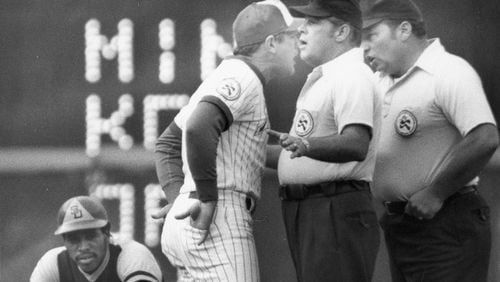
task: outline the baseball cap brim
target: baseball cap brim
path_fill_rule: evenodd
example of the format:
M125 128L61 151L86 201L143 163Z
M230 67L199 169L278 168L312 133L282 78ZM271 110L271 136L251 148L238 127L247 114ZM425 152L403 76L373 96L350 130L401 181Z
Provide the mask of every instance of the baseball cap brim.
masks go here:
M109 221L105 220L94 220L96 219L87 222L83 221L82 221L61 225L53 234L58 235L66 233L80 230L101 228L107 225Z
M371 27L383 21L386 18L379 17L381 18L377 18L363 19L362 24L362 29L370 28Z
M294 17L292 23L288 26L287 30L291 30L295 31L296 30L303 24L305 20L302 18L300 18Z
M289 9L292 16L300 18L303 18L307 16L320 18L329 17L330 15L329 13L317 7L310 5L303 5L301 6L291 6Z

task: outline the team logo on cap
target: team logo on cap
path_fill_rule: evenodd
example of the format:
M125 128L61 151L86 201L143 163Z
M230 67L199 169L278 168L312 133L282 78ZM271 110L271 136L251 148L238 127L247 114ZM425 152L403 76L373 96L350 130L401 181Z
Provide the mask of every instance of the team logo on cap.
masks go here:
M81 203L77 200L75 198L70 204L66 210L63 222L70 222L79 221L90 220L94 219L94 218L85 207L83 207Z
M395 124L395 128L397 133L402 136L405 137L411 136L415 131L417 127L418 123L416 118L414 114L409 111L405 110L404 110L399 113L399 114L396 119Z
M305 110L300 110L297 115L296 123L295 126L295 130L298 136L302 137L306 136L311 133L312 130L314 126L314 121L312 117L311 113Z
M221 81L219 85L216 89L216 92L219 94L224 98L230 101L231 101L235 100L239 98L241 94L241 88L239 82L237 81L233 78L226 78Z
M70 207L70 212L72 216L73 214L73 218L76 219L81 218L83 215L82 210L77 206L75 205Z

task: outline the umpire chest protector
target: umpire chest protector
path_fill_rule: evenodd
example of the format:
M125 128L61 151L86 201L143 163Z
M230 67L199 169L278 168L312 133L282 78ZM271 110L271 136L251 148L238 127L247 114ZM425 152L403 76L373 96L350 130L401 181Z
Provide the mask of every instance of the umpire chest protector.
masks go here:
M77 264L71 259L67 250L65 250L59 254L57 260L59 272L60 280L62 282L88 282L88 281L78 268ZM117 272L117 259L121 251L121 247L109 244L110 256L109 261L103 272L95 282L120 282Z

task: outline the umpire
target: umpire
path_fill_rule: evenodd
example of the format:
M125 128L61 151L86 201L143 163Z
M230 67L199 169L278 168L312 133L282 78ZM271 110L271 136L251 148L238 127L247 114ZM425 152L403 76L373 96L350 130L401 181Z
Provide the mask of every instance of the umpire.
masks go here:
M289 244L299 281L350 281L354 282L371 281L379 245L379 230L370 190L370 184L375 163L375 146L379 130L378 105L373 73L363 61L363 51L359 48L360 40L361 14L357 1L345 0L313 0L308 5L290 7L292 15L305 18L305 22L299 29L300 35L299 40L300 58L314 67L299 95L293 124L289 134L268 132L280 139L281 151L278 164L278 172L283 215Z
M381 220L391 261L392 280L396 282L411 281L470 282L486 281L488 270L491 237L490 232L489 209L477 190L478 176L498 146L498 130L479 77L473 68L463 59L446 51L438 38L428 39L422 15L417 6L409 0L382 0L374 4L364 15L363 30L363 45L368 61L377 72L380 88L384 97L382 126L374 177L374 196L385 204L386 212Z

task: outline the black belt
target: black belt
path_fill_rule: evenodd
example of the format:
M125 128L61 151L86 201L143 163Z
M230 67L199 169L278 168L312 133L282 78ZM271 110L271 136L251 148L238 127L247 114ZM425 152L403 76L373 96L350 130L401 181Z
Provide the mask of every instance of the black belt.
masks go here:
M245 204L248 211L252 212L255 210L256 206L255 200L251 197L247 195L245 199ZM194 199L199 199L197 191L193 191L189 192L189 198Z
M405 213L405 208L408 202L406 201L387 201L383 203L385 207L385 210L388 215L400 215ZM461 189L450 196L445 200L445 203L450 201L456 198L469 193L475 193L477 192L477 188L474 184L470 186L466 186Z
M346 180L342 181L338 181L328 182L312 185L296 184L292 184L280 186L279 192L279 196L281 200L292 201L297 200L301 200L309 198L325 197L334 196L340 194L351 192L362 191L369 191L370 189L369 183L365 181L351 180Z

